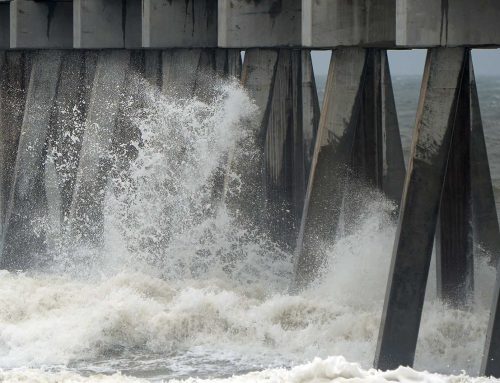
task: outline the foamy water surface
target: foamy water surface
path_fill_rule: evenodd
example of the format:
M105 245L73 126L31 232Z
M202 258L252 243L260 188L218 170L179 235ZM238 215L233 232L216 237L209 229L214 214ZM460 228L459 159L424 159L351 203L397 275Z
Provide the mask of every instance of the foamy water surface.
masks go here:
M284 382L410 382L485 382L493 379L472 378L479 370L495 274L483 259L476 263L476 295L472 307L465 311L449 309L435 298L435 288L431 271L414 370L406 368L385 372L370 369L373 362L395 231L393 204L374 191L367 192L350 227L329 246L327 263L316 283L295 296L289 292L294 257L280 250L263 231L249 223L234 206L245 197L245 169L240 164L252 164L257 156L253 141L255 104L238 84L224 81L216 84L209 100L182 100L162 95L141 83L143 108L131 113L130 120L141 133L141 140L133 143L138 153L128 168L116 168L106 190L104 247L98 249L67 245L72 241L58 241L39 269L23 273L0 272L0 382L128 382L151 381Z

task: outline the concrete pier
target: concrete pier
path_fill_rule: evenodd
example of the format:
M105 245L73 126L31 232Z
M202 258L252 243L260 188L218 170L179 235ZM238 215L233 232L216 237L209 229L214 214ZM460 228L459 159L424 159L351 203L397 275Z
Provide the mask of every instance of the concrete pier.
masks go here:
M383 192L394 203L388 208L400 213L377 350L375 366L386 369L413 363L432 249L436 233L438 295L455 309L470 308L474 278L473 257L487 257L493 267L500 257L500 233L470 52L474 47L500 47L500 2L493 0L105 0L0 0L0 218L3 239L0 267L11 270L31 268L50 240L47 221L56 221L71 240L92 247L101 245L103 228L103 203L109 180L128 167L138 153L133 143L142 141L128 111L140 109L144 104L136 73L169 97L212 103L214 86L229 78L238 78L259 107L248 123L249 137L231 152L214 177L212 201L223 201L241 225L258 232L289 253L295 247L295 277L292 290L298 291L319 276L330 247L351 230L369 191ZM409 169L406 175L386 49L429 48L421 93ZM500 377L500 302L497 294L492 310L482 371ZM311 49L333 50L321 116L311 58ZM246 51L243 66L240 52Z
M61 51L39 53L34 56L25 109L19 142L9 201L7 207L2 241L1 268L13 270L25 270L34 266L35 256L41 253L44 248L44 220L46 216L46 197L44 191L45 144L49 131L50 113L54 103L63 55Z

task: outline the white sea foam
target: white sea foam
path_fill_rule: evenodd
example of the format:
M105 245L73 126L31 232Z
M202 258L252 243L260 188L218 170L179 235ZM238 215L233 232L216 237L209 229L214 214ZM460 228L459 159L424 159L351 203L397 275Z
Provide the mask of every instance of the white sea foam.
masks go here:
M227 378L207 379L190 378L183 380L162 380L163 382L178 383L184 382L189 383L257 383L261 382L274 383L313 383L346 382L360 383L365 382L375 383L408 382L439 383L478 383L499 382L499 379L489 378L473 378L464 374L449 376L426 372L420 372L410 368L403 367L390 371L382 371L373 369L363 370L358 364L348 362L342 357L330 357L326 359L315 358L312 362L289 369L270 369ZM15 370L17 371L0 372L0 380L14 382L49 383L90 383L94 382L111 383L136 383L145 382L145 380L124 376L120 374L115 374L110 376L98 375L87 377L68 372L50 373L38 370Z

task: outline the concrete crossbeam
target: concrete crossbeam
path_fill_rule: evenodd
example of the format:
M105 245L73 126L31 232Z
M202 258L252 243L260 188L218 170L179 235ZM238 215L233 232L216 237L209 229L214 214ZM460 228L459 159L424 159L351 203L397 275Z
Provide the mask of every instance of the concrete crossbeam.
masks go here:
M72 37L73 3L61 0L60 1L40 2L29 0L13 0L10 4L10 48L20 49L21 48L33 49L44 48L71 48L73 45Z
M141 48L141 0L73 0L73 24L74 48Z
M395 24L396 0L302 0L302 44L307 47L322 48L345 46L365 46L390 47L394 46L395 40Z
M500 17L500 3L496 0L460 0L446 1L424 0L402 0L397 2L396 25L396 42L398 46L413 47L452 46L473 46L496 45L500 44L500 25L498 21Z
M218 43L220 47L248 48L257 47L270 47L301 46L301 0L290 0L286 1L268 0L251 1L245 0L219 0L218 11L219 24L218 29Z
M217 3L213 0L143 0L142 27L142 45L146 48L195 48L199 47L208 48L217 46Z

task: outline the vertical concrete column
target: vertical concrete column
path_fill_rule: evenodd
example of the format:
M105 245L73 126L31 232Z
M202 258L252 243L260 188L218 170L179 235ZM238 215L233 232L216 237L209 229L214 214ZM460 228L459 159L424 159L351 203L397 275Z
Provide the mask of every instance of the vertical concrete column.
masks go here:
M376 369L392 369L402 365L411 366L413 363L432 251L432 246L438 218L439 205L446 169L446 164L452 140L453 122L457 116L457 100L465 67L466 50L461 48L438 48L429 50L426 62L416 122L416 131L413 139L410 163L406 177L393 254L377 347L375 362Z
M7 51L2 53L3 63L2 63L0 79L0 161L2 165L0 171L0 221L3 227L6 212L10 196L21 128L23 120L26 97L30 74L30 54L25 52L17 51Z
M342 48L334 51L331 62L312 163L297 244L294 288L302 288L315 278L324 262L327 248L333 243L341 217L356 213L357 206L351 206L347 197L352 191L353 185L367 185L384 191L388 197L399 203L404 176L404 162L386 53L382 49Z
M105 195L105 189L111 167L111 147L116 126L121 98L124 90L126 74L130 63L130 52L122 50L106 50L99 53L90 102L85 124L85 129L80 156L79 166L74 187L73 197L70 210L70 219L72 230L76 237L91 245L99 245L102 234L103 214L102 207Z
M61 51L39 52L34 59L27 96L26 106L21 131L9 202L6 213L5 226L3 233L1 268L12 270L20 269L24 270L33 265L34 255L39 254L44 250L44 235L46 211L46 197L44 190L45 144L49 130L50 116L54 103L63 55Z

